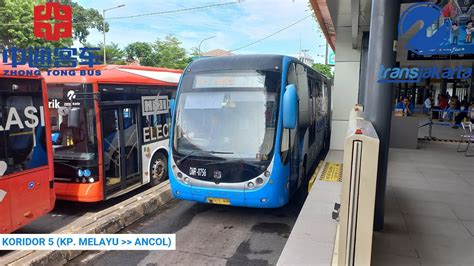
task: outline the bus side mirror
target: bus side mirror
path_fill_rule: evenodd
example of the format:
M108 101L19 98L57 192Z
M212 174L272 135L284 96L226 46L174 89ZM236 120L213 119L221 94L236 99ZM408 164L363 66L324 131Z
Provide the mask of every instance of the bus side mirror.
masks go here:
M6 162L4 161L0 161L0 176L3 176L7 170L8 168L8 166Z
M283 96L283 127L286 129L295 129L297 125L298 107L298 96L296 86L293 84L291 84L286 86L285 92Z
M175 99L170 99L169 102L170 111L171 115L173 115L175 110L176 103Z
M69 110L68 119L68 125L69 127L73 127L75 128L79 127L80 115L80 108L72 108Z

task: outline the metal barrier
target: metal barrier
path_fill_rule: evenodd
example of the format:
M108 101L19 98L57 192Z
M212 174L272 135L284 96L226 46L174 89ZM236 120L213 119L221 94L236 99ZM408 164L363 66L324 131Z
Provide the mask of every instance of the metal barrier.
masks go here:
M370 122L363 119L363 107L357 104L351 112L348 132L345 139L344 156L343 181L342 192L341 198L339 239L337 265L370 265L371 259L375 199L379 148L379 140L376 132L373 126Z

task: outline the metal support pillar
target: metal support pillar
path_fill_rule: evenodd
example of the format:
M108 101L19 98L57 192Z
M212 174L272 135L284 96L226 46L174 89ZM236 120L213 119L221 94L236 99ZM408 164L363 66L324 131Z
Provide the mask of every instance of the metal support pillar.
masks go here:
M390 134L394 90L395 88L391 83L377 83L381 65L385 67L392 67L396 66L396 54L393 50L394 40L397 40L397 29L400 11L400 0L378 0L372 2L370 30L367 71L367 84L365 96L365 100L366 104L364 112L366 119L372 122L378 134L380 141L379 161L378 165L376 198L374 222L374 230L379 231L383 230L384 220L384 207L387 178L387 170Z
M365 90L367 83L366 85L367 79L366 80L367 72L367 68L364 66L367 66L368 55L369 37L369 32L364 32L362 36L361 53L360 69L359 86L358 103L359 103L365 106L366 105L365 100L365 94L366 90Z

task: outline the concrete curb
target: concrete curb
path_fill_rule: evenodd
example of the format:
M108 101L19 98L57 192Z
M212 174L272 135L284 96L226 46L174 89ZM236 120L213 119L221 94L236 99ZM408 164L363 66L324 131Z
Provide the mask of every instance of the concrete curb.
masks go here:
M133 197L111 207L89 216L82 217L68 225L68 227L59 230L53 233L68 234L89 234L116 233L147 215L152 213L172 199L170 187L168 181L161 184ZM0 265L62 265L75 258L86 251L63 251L53 250L51 251L19 251L10 253L0 259Z

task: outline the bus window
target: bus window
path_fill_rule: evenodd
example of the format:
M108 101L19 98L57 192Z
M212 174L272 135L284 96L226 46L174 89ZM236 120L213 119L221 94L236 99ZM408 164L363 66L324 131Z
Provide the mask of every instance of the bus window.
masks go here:
M44 118L42 109L43 107L41 89L41 83L38 81L29 81L23 80L9 79L0 81L0 102L1 106L0 117L0 160L7 164L7 169L5 175L47 165L46 142L44 131Z
M278 92L281 82L279 73L258 71L238 72L227 72L223 71L209 74L197 74L192 87L182 94L176 115L176 130L178 138L174 140L175 149L181 154L188 154L194 151L218 151L222 157L256 159L266 161L269 157L273 149L278 105ZM205 87L207 91L198 91Z
M58 180L67 181L77 180L78 176L77 173L78 169L88 169L94 177L98 172L97 149L96 124L96 119L93 96L87 94L92 92L92 85L88 84L48 84L48 94L52 129L53 153L55 161L55 176Z

